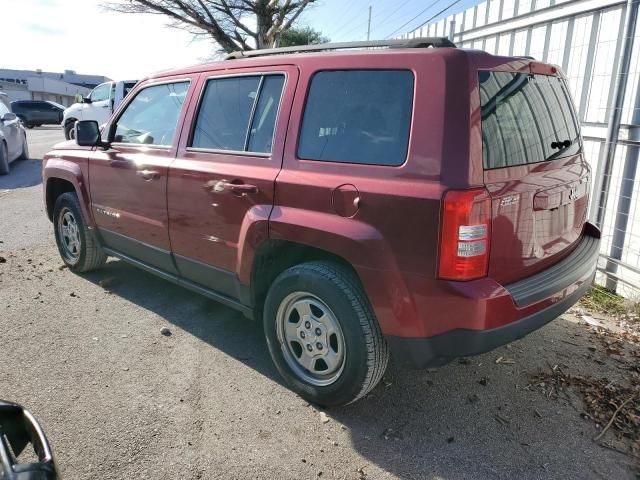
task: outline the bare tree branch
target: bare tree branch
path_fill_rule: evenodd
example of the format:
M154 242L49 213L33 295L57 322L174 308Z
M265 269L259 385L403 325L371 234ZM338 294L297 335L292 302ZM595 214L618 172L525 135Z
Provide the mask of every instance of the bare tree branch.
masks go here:
M121 13L162 15L170 19L170 26L183 29L195 35L208 36L225 51L229 52L240 49L245 50L253 49L251 43L257 48L268 48L274 46L281 32L290 28L307 6L316 0L112 0L103 4L104 8ZM256 29L251 28L255 22Z
M281 28L281 30L286 30L290 28L295 21L303 11L308 5L308 4L313 2L315 0L304 0L304 1L300 3L295 12L289 19Z

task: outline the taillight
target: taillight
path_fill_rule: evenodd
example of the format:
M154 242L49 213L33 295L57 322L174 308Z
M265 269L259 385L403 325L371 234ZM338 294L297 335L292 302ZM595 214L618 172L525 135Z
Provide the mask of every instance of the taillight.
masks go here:
M468 190L449 191L444 195L441 229L439 268L439 277L444 279L457 280L469 280L486 276L488 267L491 229L491 202L488 192L484 188Z

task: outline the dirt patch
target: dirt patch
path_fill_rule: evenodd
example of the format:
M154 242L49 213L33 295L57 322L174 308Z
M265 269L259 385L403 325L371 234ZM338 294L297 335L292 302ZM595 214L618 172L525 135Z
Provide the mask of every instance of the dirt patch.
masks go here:
M560 365L554 365L531 376L531 386L552 399L566 398L571 391L579 393L582 403L581 417L594 423L598 432L593 438L600 446L620 452L629 457L640 475L640 323L628 320L636 315L628 311L618 311L616 315L609 314L602 309L584 310L584 300L579 308L573 309L572 313L577 315L585 324L591 344L588 348L592 354L590 357L593 362L605 367L616 379L611 379L607 376L598 376L571 374ZM609 304L609 311L615 310Z

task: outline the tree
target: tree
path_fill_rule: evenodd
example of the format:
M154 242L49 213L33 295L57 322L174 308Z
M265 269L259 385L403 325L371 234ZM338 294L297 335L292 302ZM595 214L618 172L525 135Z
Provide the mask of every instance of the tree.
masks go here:
M296 28L290 28L281 32L280 42L279 46L282 47L319 44L324 43L328 43L330 39L322 35L322 32L314 30L313 28L306 26L308 27Z
M272 47L277 43L281 33L290 29L305 8L317 0L118 0L103 4L107 9L124 13L145 13L163 15L169 18L171 26L185 29L197 36L209 36L226 52L241 50L251 50L255 47L259 49Z

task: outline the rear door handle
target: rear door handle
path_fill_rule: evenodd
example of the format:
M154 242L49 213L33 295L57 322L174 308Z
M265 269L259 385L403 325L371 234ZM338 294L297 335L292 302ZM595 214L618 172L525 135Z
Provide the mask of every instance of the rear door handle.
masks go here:
M236 194L244 195L250 193L258 193L259 190L257 186L249 184L238 183L234 183L222 180L215 183L212 188L212 191L216 193L220 193L224 191L229 191Z
M145 169L143 170L137 170L135 174L141 177L146 181L148 181L156 179L160 177L160 173L158 171Z
M226 183L225 189L234 193L239 193L243 194L250 193L258 193L258 187L254 185L248 184L240 184Z

